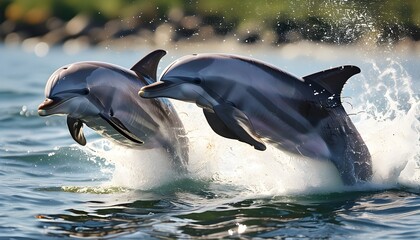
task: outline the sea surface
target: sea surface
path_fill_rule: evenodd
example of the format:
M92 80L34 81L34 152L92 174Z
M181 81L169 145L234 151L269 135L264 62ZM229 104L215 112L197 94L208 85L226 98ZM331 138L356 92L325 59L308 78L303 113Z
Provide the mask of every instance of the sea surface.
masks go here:
M88 145L84 147L78 146L69 135L64 116L38 117L37 106L45 99L44 86L50 75L60 66L77 61L103 61L129 68L154 47L139 46L135 49L99 47L70 52L60 47L49 47L41 44L8 46L0 45L0 239L53 239L63 237L87 238L156 239L217 238L342 239L420 239L420 223L420 55L387 47L370 49L357 47L336 47L306 43L301 43L273 48L221 46L211 48L204 45L181 48L167 47L168 53L161 62L159 72L178 57L198 52L225 52L257 58L298 76L303 76L332 67L348 64L359 66L362 72L349 80L343 91L343 104L364 139L372 154L374 175L371 183L348 187L343 185L333 165L328 162L290 156L271 147L262 153L240 142L221 138L208 127L200 109L192 104L173 101L186 127L190 141L190 157L189 174L182 178L173 172L167 160L158 158L152 154L116 146L86 128Z

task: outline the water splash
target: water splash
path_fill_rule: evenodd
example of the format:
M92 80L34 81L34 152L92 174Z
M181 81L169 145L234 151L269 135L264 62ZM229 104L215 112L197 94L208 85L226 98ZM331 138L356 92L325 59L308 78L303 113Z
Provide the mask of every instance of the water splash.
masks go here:
M372 117L379 120L392 120L398 117L402 117L407 114L410 109L413 109L414 105L418 103L419 100L413 91L412 80L411 76L407 73L403 66L397 61L391 58L387 58L386 61L379 63L373 60L369 60L371 72L367 74L363 89L365 94L362 97L363 109Z
M172 167L170 161L161 156L166 156L166 153L160 152L156 150L142 150L128 149L124 147L116 145L106 140L99 140L93 142L88 145L90 154L98 156L105 159L110 163L114 165L114 170L112 178L110 182L104 184L107 186L120 186L131 189L135 189L148 190L168 183L179 178L180 177Z
M363 186L344 187L333 164L327 161L320 161L288 155L270 146L263 152L256 151L246 144L233 140L223 138L214 133L207 124L201 110L194 105L177 101L173 102L186 128L190 142L190 158L188 178L234 188L231 194L260 195L283 195L346 191L391 188L402 186L412 189L420 189L420 146L419 142L420 126L420 102L413 87L413 79L396 58L385 58L384 61L368 60L361 77L361 88L355 90L357 94L351 94L350 102L351 109L345 109L350 113L360 113L351 116L372 154L374 176L371 184ZM170 163L154 151L139 151L120 148L102 140L99 144L89 146L95 154L106 159L115 165L114 175L108 185L143 190L154 189L182 178L173 171Z
M365 78L362 93L357 111L366 113L359 115L358 128L367 143L373 158L374 172L374 182L383 184L400 185L416 189L420 188L420 119L420 101L414 90L412 77L409 75L400 62L392 58L386 58L385 61L377 61L369 60L371 71L365 74Z

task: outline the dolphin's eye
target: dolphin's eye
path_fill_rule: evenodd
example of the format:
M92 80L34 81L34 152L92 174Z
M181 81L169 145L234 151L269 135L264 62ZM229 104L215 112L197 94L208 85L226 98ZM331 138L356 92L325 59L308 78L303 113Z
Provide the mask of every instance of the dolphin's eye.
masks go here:
M199 78L194 78L193 81L194 84L200 84L201 83L201 79Z

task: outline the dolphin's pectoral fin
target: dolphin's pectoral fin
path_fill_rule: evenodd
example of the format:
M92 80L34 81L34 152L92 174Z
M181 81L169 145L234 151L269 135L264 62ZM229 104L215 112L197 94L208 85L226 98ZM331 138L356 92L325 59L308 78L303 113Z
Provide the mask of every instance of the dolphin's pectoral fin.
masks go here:
M203 112L206 118L206 119L213 131L223 137L233 139L238 139L238 136L229 129L226 125L216 114L205 109L203 109Z
M145 143L128 130L118 118L112 116L101 114L100 113L101 118L102 118L106 121L117 131L122 135L128 139L136 143L140 144L144 144Z
M133 70L138 76L142 78L146 75L147 76L154 82L156 82L156 74L158 65L161 58L165 55L166 55L166 51L162 50L155 50L143 58L133 66L130 70ZM148 82L150 84L153 82Z
M74 140L78 143L83 146L86 145L86 139L83 133L83 123L81 120L67 116L67 125L71 135Z
M229 104L219 104L221 105L216 105L213 109L216 115L236 137L234 138L236 139L254 146L255 149L263 151L267 148L266 147L260 138L255 135L255 132L247 116L241 111L233 106Z
M343 87L347 80L352 76L362 71L357 66L345 65L347 66L342 66L326 70L319 72L303 77L304 80L308 82L313 82L318 84L324 88L332 94L340 95Z

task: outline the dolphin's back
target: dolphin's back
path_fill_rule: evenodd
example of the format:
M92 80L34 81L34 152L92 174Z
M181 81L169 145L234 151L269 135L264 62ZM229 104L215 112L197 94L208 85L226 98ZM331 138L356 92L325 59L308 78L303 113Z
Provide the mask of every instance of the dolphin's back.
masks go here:
M239 101L235 98L241 95L229 94L233 91L249 93L250 89L262 92L271 97L273 102L280 94L282 98L287 98L297 100L307 100L307 93L306 89L301 87L305 84L303 80L279 69L274 66L256 60L233 55L223 54L197 54L184 57L176 61L166 69L162 75L161 80L165 80L173 78L202 78L204 86L217 92L221 97L236 103Z

